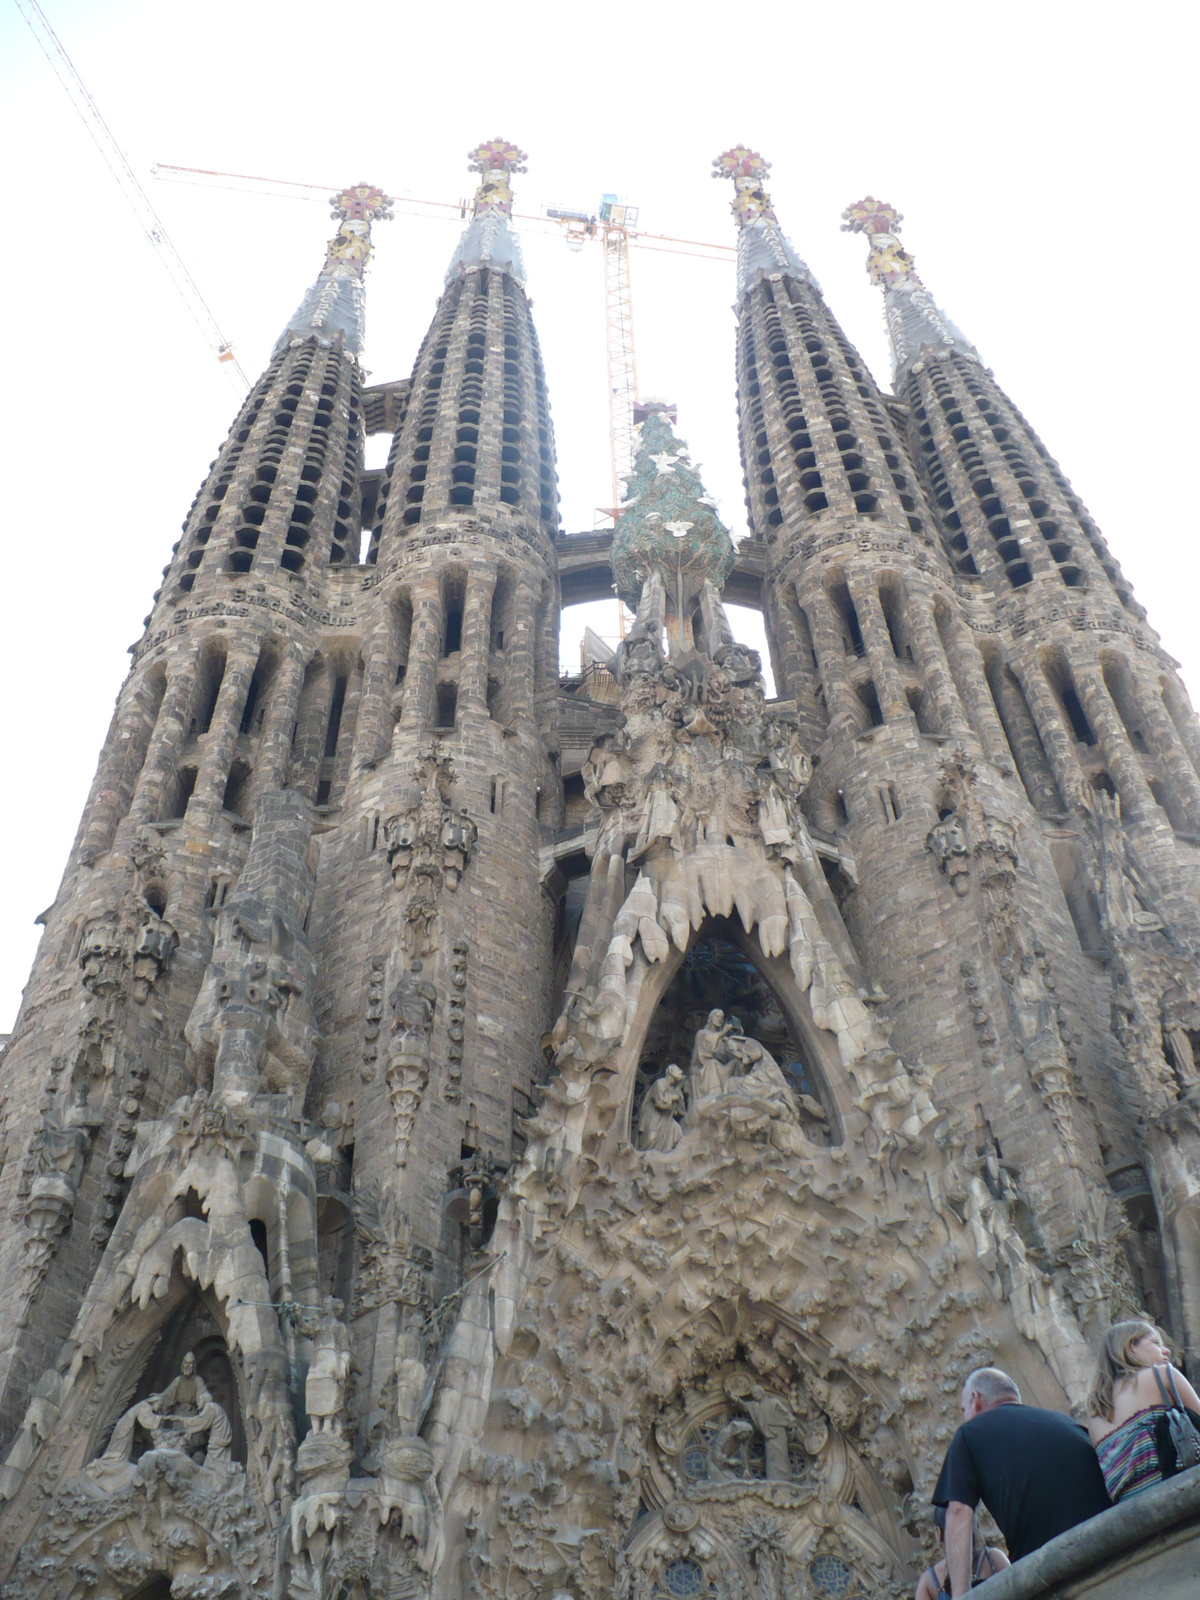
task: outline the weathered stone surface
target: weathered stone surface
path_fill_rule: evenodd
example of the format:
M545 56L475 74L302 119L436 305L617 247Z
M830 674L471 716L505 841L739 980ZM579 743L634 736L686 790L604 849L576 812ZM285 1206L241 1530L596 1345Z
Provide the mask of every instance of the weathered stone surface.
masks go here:
M892 208L870 199L848 214L868 234L895 344L897 394L877 389L775 218L754 151L726 152L739 228L738 399L752 535L735 553L663 408L650 407L624 513L613 536L560 534L548 400L511 220L516 147L493 139L472 152L480 193L410 380L364 390L358 356L368 224L388 202L367 184L342 192L331 254L211 466L137 647L0 1080L0 1280L12 1311L0 1347L0 1582L13 1597L341 1600L663 1600L907 1595L934 1548L927 1503L969 1368L998 1361L1036 1404L1082 1407L1096 1338L1115 1315L1144 1311L1200 1360L1200 724L1097 531L1042 445L916 276ZM1192 1569L1193 1473L1099 1519L992 1582L997 1595L1164 1593ZM560 604L609 590L609 547L637 620L614 653L594 641L580 677L558 676ZM779 699L766 701L757 655L733 639L722 596L763 605ZM363 431L394 435L387 469L362 472Z

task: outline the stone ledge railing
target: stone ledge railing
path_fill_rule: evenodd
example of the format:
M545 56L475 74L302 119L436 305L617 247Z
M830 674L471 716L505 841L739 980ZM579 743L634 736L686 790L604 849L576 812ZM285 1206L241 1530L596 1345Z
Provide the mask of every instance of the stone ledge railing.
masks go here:
M1128 1600L1136 1596L1156 1600L1194 1600L1200 1592L1200 1470L1197 1466L1064 1533L972 1592L993 1600Z

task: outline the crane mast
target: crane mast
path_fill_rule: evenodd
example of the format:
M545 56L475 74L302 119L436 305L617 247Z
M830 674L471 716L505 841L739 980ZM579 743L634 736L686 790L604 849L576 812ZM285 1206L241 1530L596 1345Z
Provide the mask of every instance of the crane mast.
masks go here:
M180 295L196 325L219 362L225 365L235 389L244 394L250 386L230 343L221 330L137 176L37 0L15 0L18 7L56 76L63 86L95 145Z
M605 274L605 306L612 491L612 514L615 521L623 493L623 484L632 472L634 449L634 410L637 400L637 380L630 270L630 239L637 222L637 208L618 202L614 195L604 195L600 208Z

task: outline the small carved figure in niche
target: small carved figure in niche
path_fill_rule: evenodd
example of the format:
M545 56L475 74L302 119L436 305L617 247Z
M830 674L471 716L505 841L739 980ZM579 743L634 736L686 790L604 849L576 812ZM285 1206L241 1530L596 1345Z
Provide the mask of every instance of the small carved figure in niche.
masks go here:
M811 779L813 767L811 758L804 749L797 731L779 717L772 717L764 724L764 737L770 770L785 794L793 799L799 797L807 787Z
M678 844L679 810L673 797L668 773L660 764L656 764L649 773L642 808L641 824L633 847L628 857L631 862L639 859L660 840Z
M13 1498L20 1487L41 1446L51 1435L60 1415L65 1383L65 1369L70 1359L60 1356L58 1365L45 1371L35 1385L16 1437L0 1469L0 1503Z
M674 1149L683 1135L679 1119L683 1115L685 1104L682 1069L676 1064L669 1064L664 1073L650 1085L640 1111L637 1136L638 1147L643 1150L668 1153Z
M733 1071L727 1040L733 1029L732 1023L726 1022L724 1011L715 1008L709 1013L704 1027L696 1032L690 1068L691 1103L694 1108L702 1102L723 1092Z
M118 917L114 913L90 923L85 929L80 946L79 960L83 975L83 985L89 992L101 999L108 998L117 993L123 981L125 962L125 949Z
M758 800L758 823L763 842L768 846L787 846L792 844L793 836L791 820L786 802L776 781L772 778L765 778L761 782Z
M1200 1088L1200 1071L1197 1067L1195 1049L1189 1022L1193 1024L1200 1019L1200 1010L1191 1001L1187 991L1178 984L1172 984L1163 994L1160 1005L1164 1052L1173 1067L1182 1095L1187 1096Z
M418 842L420 817L419 806L385 820L384 829L387 859L394 878L401 885L411 863L412 852Z
M206 1437L207 1443L202 1465L211 1470L223 1472L231 1471L232 1430L224 1409L216 1403L196 1370L195 1355L189 1351L182 1360L180 1373L161 1394L153 1394L130 1408L118 1421L106 1449L89 1470L90 1474L116 1488L120 1480L107 1469L131 1462L136 1425L150 1435L152 1449L188 1451L190 1445Z
M1090 796L1093 818L1092 828L1103 891L1103 913L1107 934L1117 939L1162 929L1164 921L1156 909L1157 893L1152 877L1142 866L1122 825L1119 798L1096 792Z
M94 1112L89 1105L89 1085L81 1081L75 1087L72 1102L60 1122L47 1112L43 1125L39 1155L39 1168L44 1173L56 1172L64 1178L74 1194L77 1188L95 1132L103 1124L103 1118Z
M426 1064L429 1058L430 1037L437 995L435 986L421 978L423 962L415 958L410 964L409 973L398 982L391 995L392 1021L392 1041L389 1052L389 1061Z
M749 1466L748 1448L755 1432L753 1425L743 1417L733 1417L720 1428L709 1445L707 1477L714 1482L748 1479L752 1476Z
M950 811L927 834L926 848L933 853L941 871L948 877L955 893L961 896L968 892L970 855L965 830L957 812Z
M328 1166L338 1160L345 1124L345 1117L340 1103L335 1099L329 1099L320 1111L318 1121L305 1145L305 1151L316 1166Z
M130 993L137 1004L144 1004L153 985L166 969L172 954L180 941L176 929L147 905L139 913L140 926L133 959L133 979Z
M478 838L478 828L469 815L466 807L461 807L457 815L448 812L442 824L440 840L444 855L444 868L448 887L455 888L467 864Z
M305 1330L314 1343L305 1386L305 1407L314 1431L341 1434L341 1416L345 1402L350 1363L349 1333L342 1321L343 1302L332 1296L326 1296L320 1311L305 1318Z
M1057 1002L1047 987L1044 976L1033 953L1024 953L1019 956L1009 954L1001 964L1001 975L1009 988L1014 1032L1022 1050L1036 1041L1052 1040L1056 1045L1060 1043Z
M418 1307L405 1306L401 1328L397 1336L394 1363L396 1406L396 1417L400 1437L416 1436L423 1420L428 1384L428 1373L425 1361L425 1343L421 1328L422 1319Z
M752 1383L739 1400L765 1443L766 1478L771 1481L787 1481L793 1476L790 1461L790 1432L795 1428L796 1420L791 1409L780 1396L767 1392L760 1383Z

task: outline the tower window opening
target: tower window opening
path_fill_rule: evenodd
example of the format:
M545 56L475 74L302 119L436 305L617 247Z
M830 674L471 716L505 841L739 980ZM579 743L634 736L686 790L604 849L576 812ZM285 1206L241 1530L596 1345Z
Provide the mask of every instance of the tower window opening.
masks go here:
M223 652L210 658L206 665L200 707L196 721L196 731L201 734L207 733L211 726L224 676L226 660Z
M336 756L347 686L347 677L345 673L339 673L335 679L328 718L323 751L324 758L330 758Z
M462 647L462 628L463 614L461 604L452 603L447 606L444 631L442 655L448 656L460 651Z
M178 770L173 803L170 809L170 819L183 818L195 789L198 773L197 767L185 767Z
M437 690L437 727L441 729L452 729L455 725L457 698L457 687L452 684L439 684Z
M873 681L869 679L857 688L857 694L868 715L869 727L883 726L884 720L877 692Z
M904 642L900 593L892 583L881 585L879 592L879 598L889 638L894 655L900 659L911 658L911 650L907 649Z
M898 822L901 816L901 812L895 784L889 782L880 788L879 793L885 824L889 825Z
M843 641L846 652L861 658L867 654L857 611L845 581L833 586L829 592L830 599L837 610L843 626Z
M1090 747L1096 745L1097 741L1077 694L1072 686L1064 684L1060 687L1060 699L1077 740Z

